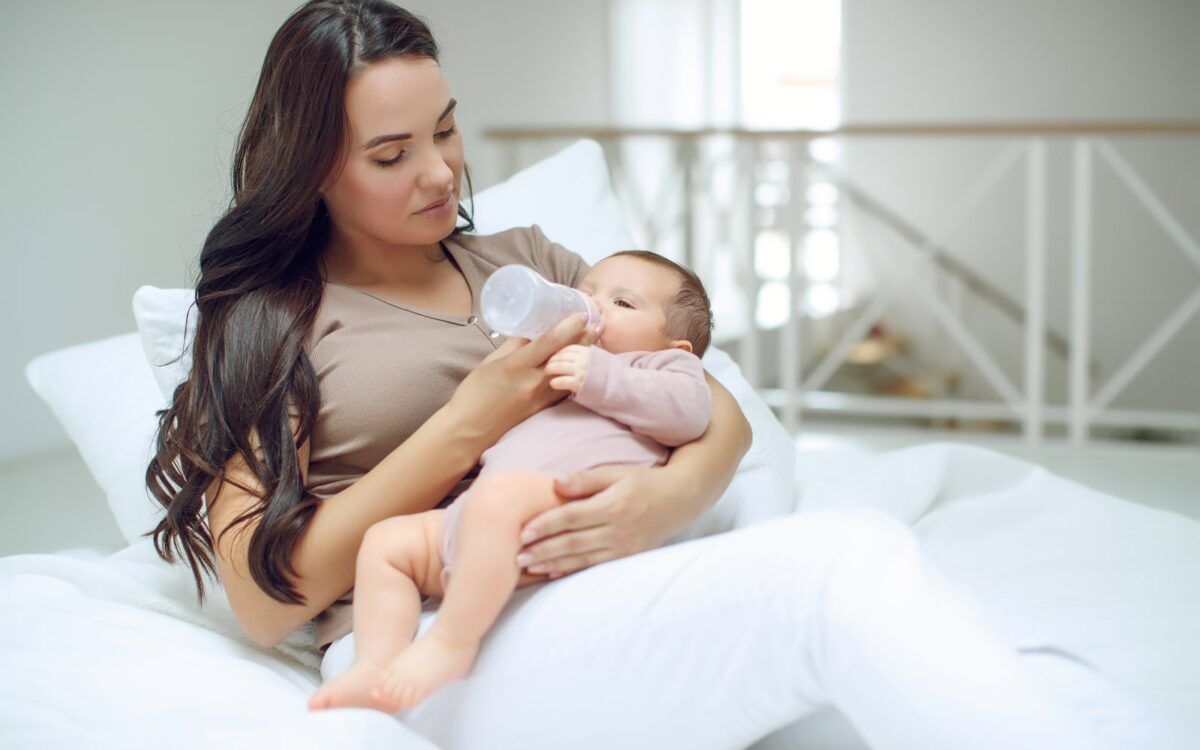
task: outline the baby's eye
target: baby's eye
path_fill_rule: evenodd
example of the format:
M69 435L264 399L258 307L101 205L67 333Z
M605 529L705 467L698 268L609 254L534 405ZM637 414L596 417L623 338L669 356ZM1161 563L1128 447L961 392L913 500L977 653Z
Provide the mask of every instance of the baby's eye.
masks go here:
M615 301L616 305L629 308L630 309L634 309L632 305L626 301L621 299Z

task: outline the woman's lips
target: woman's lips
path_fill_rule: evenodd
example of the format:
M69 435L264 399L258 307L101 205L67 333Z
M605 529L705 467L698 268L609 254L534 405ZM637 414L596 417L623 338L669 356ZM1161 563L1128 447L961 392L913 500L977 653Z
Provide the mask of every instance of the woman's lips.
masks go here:
M447 196L442 199L425 207L417 212L419 214L429 214L438 213L448 205L453 196Z

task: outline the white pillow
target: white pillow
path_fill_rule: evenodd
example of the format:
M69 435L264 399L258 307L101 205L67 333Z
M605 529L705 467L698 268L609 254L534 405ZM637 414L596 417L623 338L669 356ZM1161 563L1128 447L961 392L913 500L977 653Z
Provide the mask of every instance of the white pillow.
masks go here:
M194 290L142 287L134 294L133 307L144 356L139 369L124 361L132 351L132 338L125 338L120 353L123 362L110 365L115 370L137 369L140 374L105 382L110 393L128 389L110 405L130 411L120 417L131 425L128 433L109 434L112 418L71 402L55 403L59 392L43 395L64 423L70 418L76 425L69 433L87 459L84 443L95 458L87 463L103 487L102 473L111 480L110 504L126 537L130 539L154 526L145 516L144 472L149 458L144 451L156 428L152 412L163 405L190 370L190 340L194 332ZM634 246L620 206L611 190L602 151L597 143L583 140L476 195L476 225L479 233L491 233L515 226L540 225L550 238L580 254L592 265L610 253ZM710 347L703 359L706 368L734 395L751 424L755 440L726 493L691 527L671 541L694 538L785 514L794 508L794 449L790 439L765 403L744 378L737 364L718 347ZM42 363L55 371L66 364L58 358ZM148 379L146 361L154 364ZM51 359L60 352L42 356Z
M538 225L548 237L582 256L591 264L612 253L636 247L627 225L622 207L612 190L602 147L594 140L580 140L563 150L517 173L507 180L478 193L475 198L474 222L477 234L491 234L511 228Z
M79 451L92 476L104 492L110 509L124 538L132 543L157 524L162 509L150 496L145 485L145 472L153 452L152 442L157 421L155 411L166 406L147 365L138 333L129 333L58 350L35 357L25 368L26 378L34 390L49 406Z
M149 363L159 390L165 399L170 400L176 387L189 376L192 361L191 344L198 319L198 309L192 306L196 293L191 289L161 289L151 286L141 286L135 293L132 300L133 311L145 359Z
M798 500L795 481L796 451L792 439L766 403L744 377L738 365L726 352L711 344L701 359L705 367L735 398L751 426L753 439L751 447L740 463L727 491L686 530L669 541L682 541L745 526L792 513Z

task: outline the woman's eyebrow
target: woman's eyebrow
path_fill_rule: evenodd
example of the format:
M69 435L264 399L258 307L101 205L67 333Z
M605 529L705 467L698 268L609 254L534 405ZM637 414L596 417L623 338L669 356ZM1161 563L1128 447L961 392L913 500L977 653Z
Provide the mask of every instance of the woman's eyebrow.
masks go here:
M405 140L412 138L412 133L405 133L401 134L387 134L374 137L361 147L361 150L367 150L385 142ZM443 120L452 112L458 102L452 98L444 110L435 122L435 125Z

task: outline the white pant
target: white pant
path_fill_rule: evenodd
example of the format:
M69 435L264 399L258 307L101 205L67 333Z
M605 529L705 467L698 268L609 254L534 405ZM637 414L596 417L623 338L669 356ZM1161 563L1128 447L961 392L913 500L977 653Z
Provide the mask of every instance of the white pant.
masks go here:
M871 747L922 750L973 748L1087 748L1099 746L1087 724L1023 670L1015 654L996 640L968 602L933 567L909 528L870 508L803 513L605 563L564 578L517 591L484 641L471 675L440 690L415 709L395 716L443 749L624 748L737 749L831 704L842 712ZM330 646L320 670L326 680L351 666L354 650L352 633ZM432 623L436 611L422 614L420 633Z

